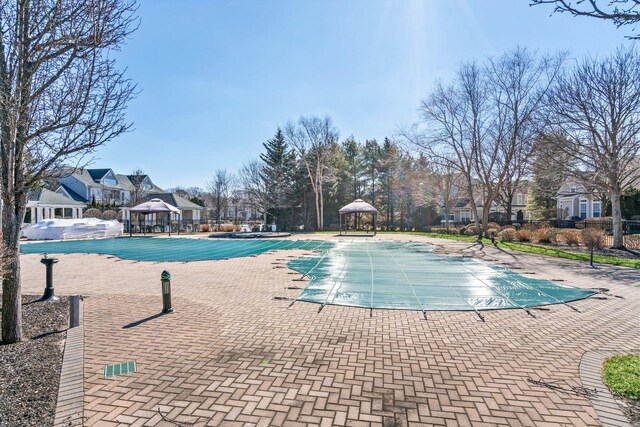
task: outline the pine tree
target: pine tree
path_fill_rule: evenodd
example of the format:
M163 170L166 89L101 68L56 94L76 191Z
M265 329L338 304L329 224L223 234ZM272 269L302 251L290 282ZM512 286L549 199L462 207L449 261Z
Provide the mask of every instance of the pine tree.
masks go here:
M264 163L263 173L272 205L273 203L273 215L278 220L278 224L282 226L286 209L292 207L291 198L293 190L293 174L295 167L295 154L292 149L288 146L282 130L278 128L273 138L262 144L266 152L260 154L260 158Z

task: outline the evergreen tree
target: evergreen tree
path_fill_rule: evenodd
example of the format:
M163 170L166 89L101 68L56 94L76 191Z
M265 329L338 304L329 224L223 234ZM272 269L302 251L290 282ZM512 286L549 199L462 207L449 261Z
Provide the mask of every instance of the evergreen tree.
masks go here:
M276 224L280 227L282 227L291 220L291 212L290 208L293 206L291 197L293 193L294 179L294 172L296 159L293 150L289 147L281 129L278 128L274 137L263 144L265 152L259 155L264 165L262 172L271 204L270 214L274 217Z
M293 174L295 163L295 155L292 149L290 149L285 139L284 134L280 128L278 128L274 137L263 144L265 152L260 154L260 158L264 163L263 173L271 199L276 209L285 208L290 205L290 199L292 188Z

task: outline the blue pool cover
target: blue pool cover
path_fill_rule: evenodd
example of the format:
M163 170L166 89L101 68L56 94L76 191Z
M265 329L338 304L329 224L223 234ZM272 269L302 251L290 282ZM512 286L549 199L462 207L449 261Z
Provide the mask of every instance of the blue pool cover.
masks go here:
M89 253L110 254L125 259L145 261L198 261L250 256L274 250L300 249L313 251L313 254L295 259L287 263L290 268L306 275L311 280L297 299L305 302L373 308L404 309L429 311L436 310L476 310L522 308L567 302L587 298L595 293L590 290L560 285L550 281L525 277L501 266L469 258L443 255L434 253L431 246L419 243L380 241L249 240L221 240L142 238L126 239L110 239L22 244L22 253Z

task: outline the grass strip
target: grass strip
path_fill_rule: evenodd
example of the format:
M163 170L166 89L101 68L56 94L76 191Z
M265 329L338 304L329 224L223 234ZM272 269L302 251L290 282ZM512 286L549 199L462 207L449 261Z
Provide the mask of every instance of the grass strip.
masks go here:
M542 255L573 260L589 262L590 257L589 253L571 251L545 246L519 242L499 242L498 246L517 251ZM608 264L633 268L640 268L640 260L616 257L614 256L594 254L594 263ZM476 242L475 236L468 236L452 234L420 233L412 233L438 238L468 242Z
M603 367L603 375L604 381L611 390L618 395L629 399L640 400L640 355L632 354L622 354L610 357L605 360Z

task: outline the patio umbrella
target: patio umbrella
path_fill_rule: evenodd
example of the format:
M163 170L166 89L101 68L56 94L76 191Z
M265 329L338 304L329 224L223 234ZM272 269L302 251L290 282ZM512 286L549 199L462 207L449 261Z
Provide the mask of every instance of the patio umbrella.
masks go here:
M144 215L156 213L167 213L171 219L171 213L179 214L180 210L176 207L167 203L160 199L155 198L148 201L135 206L130 209L130 213L144 214ZM171 224L169 224L169 236L171 231ZM130 236L131 234L131 226L130 228Z
M340 234L342 234L342 215L345 215L355 213L367 213L372 214L373 218L373 227L374 235L377 234L376 225L376 217L378 213L377 209L368 203L363 201L362 199L357 199L352 202L339 209L340 221ZM345 232L346 235L346 229Z

